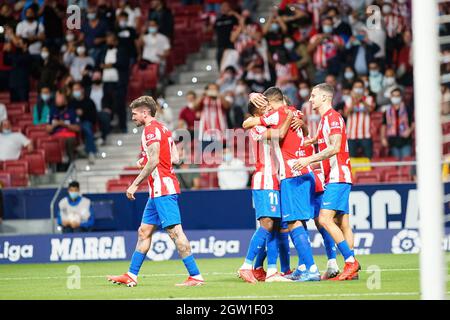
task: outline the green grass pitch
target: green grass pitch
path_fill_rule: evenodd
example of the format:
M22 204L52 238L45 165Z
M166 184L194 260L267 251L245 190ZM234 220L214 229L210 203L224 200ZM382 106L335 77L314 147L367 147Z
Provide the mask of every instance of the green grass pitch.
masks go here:
M174 287L175 283L183 281L186 277L184 266L180 260L159 262L145 261L142 268L138 287L128 288L122 285L114 285L106 280L107 274L121 274L127 270L129 262L99 262L48 264L0 265L0 299L147 299L317 299L419 299L419 260L417 255L375 255L359 256L363 268L358 281L335 282L328 281L309 283L260 283L253 285L245 283L236 276L236 271L242 262L242 258L199 259L198 264L207 282L206 286L189 288ZM80 289L69 289L68 285L75 283L69 277L70 265L78 265L80 272ZM325 256L317 256L316 261L321 270L325 270L326 260ZM374 286L377 277L381 287L368 289L368 283ZM373 267L382 271L378 273L371 273L367 270ZM293 267L296 263L296 257L290 262Z

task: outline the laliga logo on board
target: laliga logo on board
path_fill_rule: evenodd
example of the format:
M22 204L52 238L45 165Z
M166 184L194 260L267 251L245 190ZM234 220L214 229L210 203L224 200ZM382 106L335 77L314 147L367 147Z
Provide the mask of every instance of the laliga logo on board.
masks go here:
M156 261L160 261L169 260L173 255L176 249L176 247L169 235L166 233L156 232L152 237L153 244L150 250L148 251L147 256L150 260Z
M3 250L0 250L0 259L6 259L12 262L16 262L23 258L25 259L28 258L33 258L33 254L34 246L30 244L28 245L12 245L7 241L6 240L3 244Z
M218 240L213 236L206 238L201 238L198 240L194 240L190 241L191 251L194 254L211 254L217 257L222 257L228 254L238 254L240 249L240 241L236 240ZM150 260L159 261L169 260L173 255L176 250L176 247L167 233L157 232L152 237L152 246L147 255Z
M393 237L392 242L392 247L391 251L396 254L409 253L419 253L420 249L420 242L419 233L414 230L408 230L406 229L401 231Z

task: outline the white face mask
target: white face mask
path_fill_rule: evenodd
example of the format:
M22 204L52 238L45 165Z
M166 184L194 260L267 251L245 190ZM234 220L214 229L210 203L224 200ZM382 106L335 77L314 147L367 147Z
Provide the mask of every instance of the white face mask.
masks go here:
M310 92L309 93L309 89L305 88L301 89L299 91L300 98L301 97L304 99L308 97Z
M392 11L392 7L389 5L383 5L382 10L383 13L386 14L390 14Z
M364 93L364 89L362 88L354 88L353 90L355 94L359 95L363 95Z
M392 97L391 99L391 103L394 105L398 105L402 102L402 98L400 97Z
M77 50L76 49L78 55L80 55L84 54L86 50L85 47L78 47Z
M45 51L41 52L41 57L44 61L45 60L49 57L49 53L48 51Z
M2 132L4 134L10 134L11 133L11 129L3 129Z
M354 73L351 71L346 71L344 75L345 79L349 80L354 78Z
M397 80L393 77L386 77L384 78L385 84L385 85L390 86L394 85L396 81Z
M74 34L67 34L66 37L66 41L69 42L73 41L75 37Z

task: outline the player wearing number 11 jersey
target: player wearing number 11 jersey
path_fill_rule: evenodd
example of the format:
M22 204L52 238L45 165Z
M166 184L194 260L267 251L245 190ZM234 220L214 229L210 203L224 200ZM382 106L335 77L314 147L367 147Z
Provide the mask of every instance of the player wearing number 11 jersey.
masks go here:
M279 140L284 138L290 126L292 118L292 113L289 113L279 129L273 129L262 126L256 126L250 129L250 140L253 153L256 163L256 169L252 178L252 197L257 219L261 225L255 232L251 240L245 260L239 271L239 275L244 281L255 284L258 280L268 282L284 282L289 280L284 278L277 270L278 247L277 240L278 227L281 220L281 216L279 203L280 199L278 175L278 164L275 157L274 150ZM254 271L252 265L254 260L260 251L265 249L267 242L267 251L268 267L266 275L259 275L263 268ZM258 117L263 115L266 109L258 108L250 102L248 108L250 115Z

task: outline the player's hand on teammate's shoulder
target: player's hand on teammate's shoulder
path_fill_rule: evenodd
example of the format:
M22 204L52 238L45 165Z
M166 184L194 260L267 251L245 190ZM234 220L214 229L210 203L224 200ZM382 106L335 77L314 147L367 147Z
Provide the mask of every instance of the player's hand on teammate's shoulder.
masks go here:
M301 129L304 124L304 122L301 118L293 117L291 123L291 128L295 131ZM290 112L292 112L291 110Z
M134 195L138 188L139 187L133 184L131 185L130 185L126 192L126 195L129 200L135 200L135 196Z

